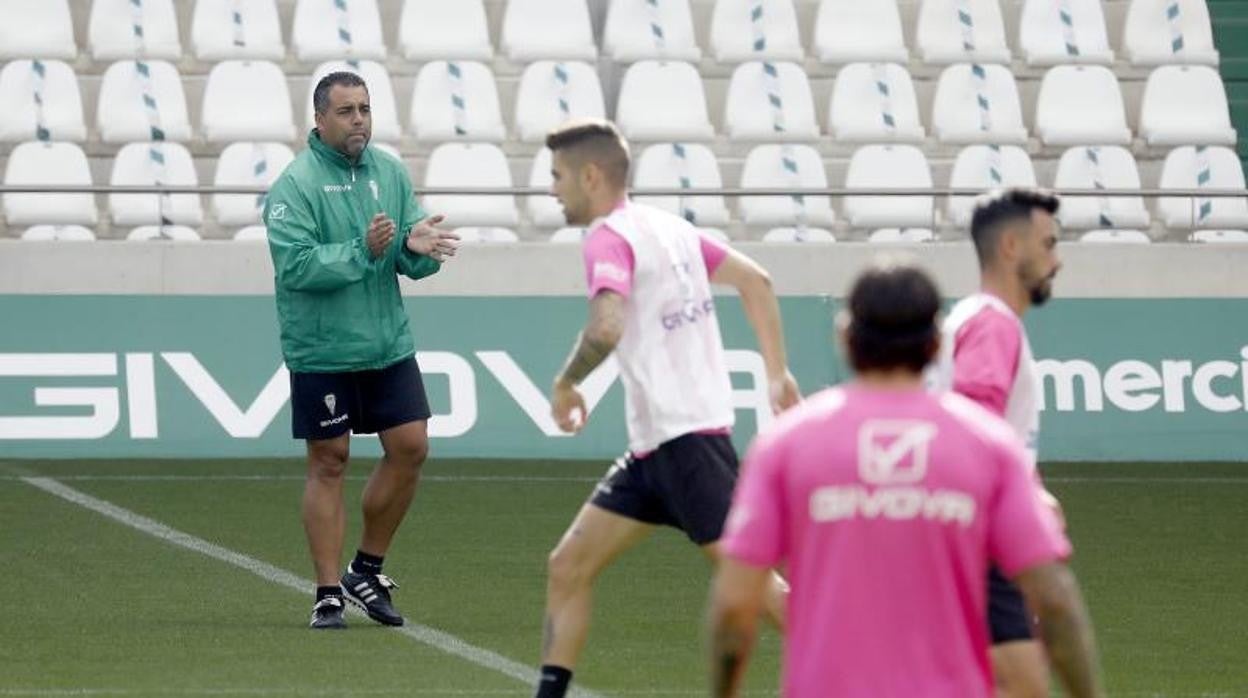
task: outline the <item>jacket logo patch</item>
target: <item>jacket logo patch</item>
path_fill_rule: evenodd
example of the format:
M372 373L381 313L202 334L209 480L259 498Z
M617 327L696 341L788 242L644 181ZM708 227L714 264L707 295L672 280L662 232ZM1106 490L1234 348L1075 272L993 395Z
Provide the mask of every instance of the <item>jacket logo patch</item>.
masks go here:
M284 219L287 211L287 205L283 203L276 203L271 207L269 215L269 220L279 220Z
M323 185L323 191L326 193L337 193L352 192L352 185L348 184L330 184L328 185Z

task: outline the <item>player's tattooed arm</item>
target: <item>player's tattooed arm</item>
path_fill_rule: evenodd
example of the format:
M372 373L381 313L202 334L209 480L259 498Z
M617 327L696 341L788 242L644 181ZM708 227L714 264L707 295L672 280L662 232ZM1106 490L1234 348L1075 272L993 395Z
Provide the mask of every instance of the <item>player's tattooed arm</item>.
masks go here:
M590 302L589 317L586 326L579 336L575 346L558 377L557 381L571 385L577 385L605 360L616 347L623 332L625 317L625 297L612 291L605 290L598 293Z
M1052 663L1070 695L1079 698L1098 698L1105 695L1100 681L1096 645L1090 620L1073 574L1064 564L1048 564L1024 572L1017 580L1030 606L1039 616L1040 634Z
M752 640L739 628L717 624L712 641L712 695L716 698L728 698L737 694Z

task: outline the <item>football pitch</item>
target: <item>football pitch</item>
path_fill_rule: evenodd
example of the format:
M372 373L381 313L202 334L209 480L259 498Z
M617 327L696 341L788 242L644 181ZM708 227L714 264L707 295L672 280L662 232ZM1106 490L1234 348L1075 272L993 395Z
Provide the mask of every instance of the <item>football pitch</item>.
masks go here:
M434 461L387 561L386 572L402 585L394 597L410 624L401 630L385 629L355 614L346 632L312 632L305 627L311 603L311 575L299 515L303 465L291 460L0 461L0 541L6 608L0 627L0 696L528 696L540 642L546 555L606 465L598 462ZM1074 564L1095 620L1110 696L1248 696L1248 464L1052 464L1044 469L1051 488L1063 500L1076 553ZM586 696L705 696L702 623L709 573L703 558L677 533L664 529L619 560L598 586L593 630L576 677ZM749 675L750 696L775 695L781 641L769 630L761 641ZM359 536L358 499L368 465L356 461L349 484L349 551Z

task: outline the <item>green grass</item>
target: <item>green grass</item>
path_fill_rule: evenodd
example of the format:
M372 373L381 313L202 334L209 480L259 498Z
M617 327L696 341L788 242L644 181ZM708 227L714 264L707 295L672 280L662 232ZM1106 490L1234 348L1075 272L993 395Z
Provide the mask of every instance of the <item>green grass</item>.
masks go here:
M0 559L5 562L9 608L0 630L0 696L88 690L152 696L260 693L264 695L528 695L524 684L356 618L346 633L312 633L303 627L311 599L232 566L164 542L15 480L14 475L55 476L73 488L304 577L311 576L298 515L302 465L289 461L0 461ZM1065 506L1076 550L1075 565L1096 622L1111 696L1248 696L1248 553L1248 465L1050 465L1045 472ZM395 599L410 618L527 665L537 662L546 555L603 468L600 463L508 461L442 461L430 464L423 487L387 561L387 571L403 585ZM598 589L595 622L577 679L604 695L704 695L701 623L708 578L707 566L692 546L674 531L661 531L606 572ZM779 639L766 634L750 674L751 695L772 695L779 664ZM218 477L190 479L106 479L117 475ZM348 542L359 534L358 514L353 511ZM488 479L499 476L537 476L541 481ZM362 480L350 481L350 498L357 500Z

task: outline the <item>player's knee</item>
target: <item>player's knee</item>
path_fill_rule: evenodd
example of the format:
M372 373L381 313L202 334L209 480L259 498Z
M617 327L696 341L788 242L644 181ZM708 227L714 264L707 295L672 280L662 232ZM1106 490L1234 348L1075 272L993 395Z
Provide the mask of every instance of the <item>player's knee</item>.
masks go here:
M411 439L397 445L391 450L387 452L387 459L414 472L419 470L427 458L429 451L429 444L427 438Z
M310 473L318 478L334 480L344 478L349 460L349 445L335 442L315 442L309 449L309 459Z
M556 548L549 554L547 562L548 585L552 591L565 591L585 586L590 582L591 576L587 567L577 556L561 546Z

